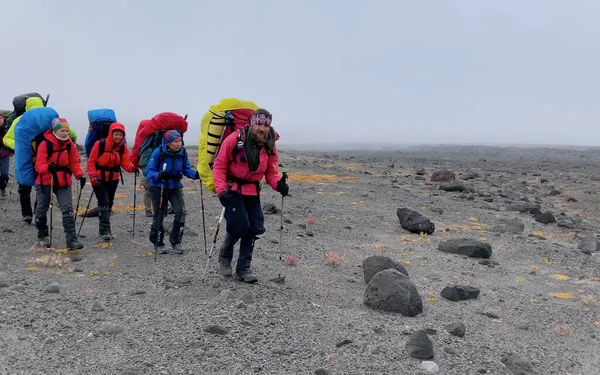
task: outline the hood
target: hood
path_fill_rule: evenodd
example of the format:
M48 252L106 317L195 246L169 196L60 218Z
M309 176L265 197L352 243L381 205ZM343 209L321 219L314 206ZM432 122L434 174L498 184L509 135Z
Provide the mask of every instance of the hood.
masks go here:
M71 128L69 129L70 137L73 141L75 144L77 140L77 134L73 128Z
M66 143L71 139L63 140L65 141L60 140L53 134L53 130L49 128L44 134L44 138L49 141L53 144L55 149L59 148L61 145Z
M25 110L28 111L34 108L39 108L44 107L44 103L42 99L37 97L31 97L26 99L26 105Z
M121 145L124 141L126 136L125 127L122 123L117 122L113 122L110 127L109 130L108 136L106 139L106 150L111 150L115 147L117 147ZM112 135L115 130L119 130L123 132L124 134L123 140L120 143L116 144L114 143Z

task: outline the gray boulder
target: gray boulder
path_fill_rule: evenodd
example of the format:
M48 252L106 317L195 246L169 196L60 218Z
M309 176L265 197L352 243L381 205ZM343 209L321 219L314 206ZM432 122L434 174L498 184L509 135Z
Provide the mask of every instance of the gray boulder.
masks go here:
M371 278L364 295L363 303L368 306L374 309L389 312L396 312L406 316L412 317L422 313L423 309L422 299L417 290L416 287L408 277L402 273L394 269L388 269L379 272Z

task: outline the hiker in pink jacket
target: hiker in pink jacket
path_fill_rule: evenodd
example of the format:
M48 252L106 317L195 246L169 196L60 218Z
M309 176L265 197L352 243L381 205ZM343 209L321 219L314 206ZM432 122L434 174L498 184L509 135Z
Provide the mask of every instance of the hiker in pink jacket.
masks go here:
M249 125L244 128L230 134L223 142L213 165L213 176L215 183L215 189L221 203L225 208L225 218L227 222L225 238L219 254L220 273L225 276L232 276L231 264L234 246L241 238L239 256L236 268L236 279L252 284L258 280L256 276L252 275L250 268L256 236L265 233L264 218L260 201L260 182L264 177L267 183L273 189L285 196L289 193L289 188L285 181L280 178L278 167L278 157L275 143L279 136L271 125L272 116L266 109L258 109L252 114Z

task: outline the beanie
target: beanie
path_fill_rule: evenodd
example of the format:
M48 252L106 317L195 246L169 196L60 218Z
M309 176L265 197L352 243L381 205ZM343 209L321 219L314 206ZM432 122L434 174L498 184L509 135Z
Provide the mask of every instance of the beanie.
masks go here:
M165 134L165 143L168 145L174 141L177 140L181 140L181 134L176 130L168 130Z
M250 125L263 125L270 126L272 121L272 116L270 112L264 109L256 109L251 116L250 121Z
M69 124L66 119L62 118L55 118L52 122L52 131L55 132L62 128L70 129L70 128Z

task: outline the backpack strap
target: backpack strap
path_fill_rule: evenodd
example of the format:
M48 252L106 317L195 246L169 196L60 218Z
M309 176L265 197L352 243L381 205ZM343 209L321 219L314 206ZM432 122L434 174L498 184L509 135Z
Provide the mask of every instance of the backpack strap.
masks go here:
M61 172L65 173L65 179L67 179L67 174L71 175L72 173L69 165L62 167L57 167L57 171L53 175L55 181L58 181L58 177L57 172ZM47 150L47 157L46 161L49 161L52 156L54 152L53 143L44 137L43 140L45 142ZM68 156L70 152L72 143L68 142L65 150L58 150L59 154L64 151L66 151ZM39 142L38 144L38 150L39 148ZM58 162L58 157L57 160Z

